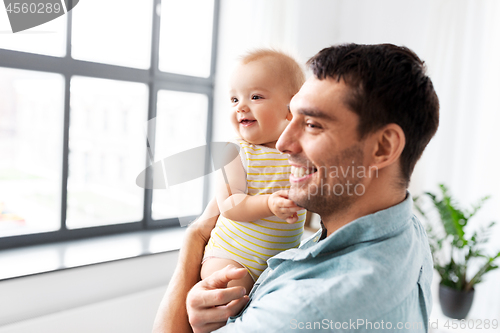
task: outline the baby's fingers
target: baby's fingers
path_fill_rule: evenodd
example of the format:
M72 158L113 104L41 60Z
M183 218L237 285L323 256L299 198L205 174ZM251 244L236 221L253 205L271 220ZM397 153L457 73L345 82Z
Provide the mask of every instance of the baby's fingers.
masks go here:
M298 213L296 212L302 208L298 207L299 208L280 208L278 213L275 215L284 220L285 220L292 217Z
M290 216L303 209L304 208L302 208L298 206L294 206L292 207L283 207L280 209L282 213L288 215L286 216Z
M279 200L279 206L283 208L295 208L302 209L302 208L296 205L294 201L287 199L281 199L283 200Z
M293 215L287 218L286 217L286 222L292 224L297 222L298 221L298 217L297 213L294 213Z

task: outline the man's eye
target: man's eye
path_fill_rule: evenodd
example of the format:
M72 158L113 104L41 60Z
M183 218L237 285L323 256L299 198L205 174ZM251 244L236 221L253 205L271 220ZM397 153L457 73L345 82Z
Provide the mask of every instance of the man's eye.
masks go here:
M306 126L313 129L320 129L321 127L312 123L306 123Z
M233 103L237 103L238 101L238 99L234 97L231 97L231 102Z

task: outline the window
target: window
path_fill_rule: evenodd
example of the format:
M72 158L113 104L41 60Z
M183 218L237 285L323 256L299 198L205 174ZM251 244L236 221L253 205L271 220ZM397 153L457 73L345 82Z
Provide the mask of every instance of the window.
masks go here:
M158 96L156 126L155 151L156 160L187 150L191 148L204 145L206 141L206 130L208 98L205 94L159 90ZM157 220L179 216L200 215L203 207L203 192L199 190L203 188L203 178L198 178L178 186L171 187L170 191L155 190L153 194L152 218ZM190 205L182 204L190 201ZM178 140L176 146L172 144ZM186 128L191 128L187 132Z
M210 141L219 0L123 0L118 3L113 0L88 0L79 3L68 14L25 32L4 35L0 41L0 178L0 249L101 235L179 225L179 219L193 218L200 214L208 198L207 179L201 178L166 189L145 190L136 185L136 177L153 162L188 149L203 145ZM0 28L10 30L7 18L2 18ZM114 13L110 23L108 13Z

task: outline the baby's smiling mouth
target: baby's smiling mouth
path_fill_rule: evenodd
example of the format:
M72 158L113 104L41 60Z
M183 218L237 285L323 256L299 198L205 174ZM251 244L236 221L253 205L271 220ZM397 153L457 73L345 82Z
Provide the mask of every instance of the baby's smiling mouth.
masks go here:
M257 121L255 120L250 119L244 118L240 120L239 123L244 126L249 126Z

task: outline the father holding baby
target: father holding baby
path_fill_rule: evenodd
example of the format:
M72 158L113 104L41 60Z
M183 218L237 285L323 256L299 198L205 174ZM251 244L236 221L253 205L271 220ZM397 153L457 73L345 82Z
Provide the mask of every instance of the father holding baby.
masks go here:
M432 260L424 228L412 213L412 199L407 190L414 166L438 127L439 103L430 78L426 76L423 62L409 49L392 45L365 45L347 44L324 49L307 62L313 74L292 99L290 108L293 118L275 145L278 150L289 155L290 165L308 170L308 176L294 179L288 197L298 205L321 215L322 229L298 248L285 251L267 260L269 267L261 274L248 297L243 287L227 288L228 282L242 278L248 273L244 268L226 267L199 282L199 267L205 246L217 218L208 211L186 231L185 245L180 252L178 265L157 315L154 332L227 332L255 332L322 331L361 332L381 331L404 332L427 332L431 305Z

